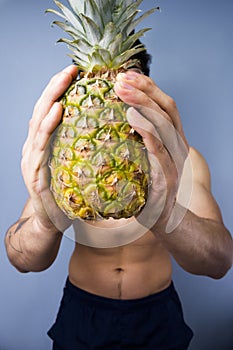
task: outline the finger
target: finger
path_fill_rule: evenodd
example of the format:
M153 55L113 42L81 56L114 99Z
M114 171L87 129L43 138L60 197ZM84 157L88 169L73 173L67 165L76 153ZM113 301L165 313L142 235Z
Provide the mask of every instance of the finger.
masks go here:
M143 140L148 151L155 154L159 157L167 157L167 153L174 163L175 163L179 177L180 178L182 174L184 162L188 154L186 146L176 130L173 125L157 112L148 109L147 113L153 113L153 121L158 120L157 125L162 123L162 127L158 130L154 125L149 119L144 119L146 118L134 108L130 107L127 111L127 118L129 123L143 138ZM168 159L165 161L168 162Z
M61 95L67 88L70 84L77 76L78 70L76 66L73 65L66 68L61 72L54 76L50 81L50 82L42 94L36 105L34 109L33 115L29 123L29 130L28 137L24 145L22 154L24 154L28 146L28 144L32 142L35 138L37 134L39 128L42 121L48 114L50 109L54 103Z
M149 193L146 204L141 213L137 217L137 221L142 225L148 229L151 229L156 223L163 211L165 206L167 195L167 186L166 177L160 162L158 158L152 153L148 153L149 158L151 167L151 185L149 191ZM153 215L150 213L153 212Z
M145 94L149 98L156 103L165 114L161 113L169 120L170 119L182 137L185 143L188 144L183 131L182 125L175 101L171 97L165 93L156 85L152 79L146 76L130 70L125 73L118 74L117 78L117 82L121 84L121 87L130 90L134 89L139 90ZM139 99L140 95L136 95L134 90L134 94L128 94L127 97L124 91L123 100L126 96L127 101L124 102L131 104L129 99L133 99L137 104L137 99L139 104L146 106L153 109L152 103L148 104L144 104L149 101L144 98Z
M161 109L159 105L154 101L146 94L141 90L134 86L130 85L123 80L119 80L114 84L114 89L115 91L122 101L136 108L141 111L142 111L143 107L145 107L150 108L155 110L165 117L168 120L172 121L170 117L165 111ZM119 73L118 76L120 75Z
M52 134L56 128L59 124L62 116L62 113L63 109L61 103L57 102L55 102L52 106L49 112L42 121L37 130L36 131L33 125L32 121L30 121L29 126L29 131L28 136L24 144L22 151L22 156L24 156L27 151L29 151L37 149L41 151L45 150L46 147Z
M180 121L177 129L170 116L166 112L160 108L158 104L142 91L131 85L130 85L125 81L121 79L121 74L118 74L118 80L115 86L115 90L119 97L126 103L133 106L151 122L156 128L158 132L161 137L164 144L169 150L169 152L173 151L173 154L176 154L178 159L181 148L183 157L187 156L188 150L188 144L183 132L182 128L181 121ZM141 75L136 73L138 77L144 77ZM175 113L179 116L176 118L180 118L178 112ZM181 162L177 162L178 165Z
M32 127L36 131L44 117L49 113L49 111L53 104L55 102L59 99L69 86L73 80L77 77L78 69L76 66L73 65L66 68L62 71L58 73L52 78L39 99L34 109L32 120Z
M43 92L41 98L47 100L47 99L52 101L52 103L56 101L65 91L70 84L77 76L78 70L77 66L72 65L68 67L67 67L62 71L57 74L52 78L47 86Z
M150 121L154 130L153 124L158 131L163 133L163 129L164 123L166 124L169 122L172 126L172 121L168 114L165 112L152 100L142 91L130 86L124 82L121 81L116 83L114 87L116 92L121 99L126 103L132 106L139 111L141 115L142 115ZM150 130L151 134L153 132ZM164 135L159 135L162 136Z
M128 84L142 91L155 102L165 111L169 114L173 115L176 109L176 104L174 100L168 95L161 90L150 77L140 74L132 70L130 70L125 73L120 73L117 77L117 81L123 81Z
M150 154L157 157L158 161L161 162L161 165L164 169L165 173L170 172L171 167L174 165L174 161L166 147L161 140L159 135L153 125L132 107L127 111L127 118L130 123L135 130L142 136L143 140L149 155Z
M57 102L55 102L52 106L49 112L45 118L43 120L38 131L36 139L38 140L38 147L37 145L38 150L43 151L47 148L51 136L56 128L59 124L61 119L63 109L61 103Z
M152 152L153 146L159 145L159 149L161 149L165 146L168 151L172 149L176 141L173 136L175 132L174 128L170 122L169 122L158 113L153 110L149 109L144 109L147 113L146 115L141 113L133 107L130 107L127 111L127 119L132 128L136 130L143 138L145 143L149 142L147 150L149 146L149 152ZM150 147L150 143L152 144Z
M172 139L176 137L176 132L172 120L168 114L163 110L159 106L156 102L155 102L147 95L142 91L129 85L122 81L118 81L114 87L116 92L121 99L126 103L132 106L136 109L150 121L155 126L164 142L167 142L163 139L168 139L166 133L168 125L170 123L169 135ZM181 138L183 138L185 143L187 142L182 132Z

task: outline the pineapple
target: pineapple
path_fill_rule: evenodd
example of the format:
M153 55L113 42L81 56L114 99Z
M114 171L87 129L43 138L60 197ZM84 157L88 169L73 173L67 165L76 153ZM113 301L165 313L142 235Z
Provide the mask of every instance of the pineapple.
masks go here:
M49 163L51 174L51 190L57 204L68 217L73 220L77 218L88 220L129 218L138 215L146 203L149 183L149 163L145 146L141 137L127 122L126 114L129 106L120 100L113 90L117 74L133 67L140 67L140 62L132 57L146 48L138 40L149 28L135 32L135 28L142 19L154 12L155 8L144 13L140 17L136 17L139 12L138 7L143 0L69 0L69 8L57 1L53 0L60 10L48 9L47 11L59 16L65 21L57 21L53 22L71 36L71 39L63 38L57 41L66 43L71 51L70 55L79 68L80 72L78 79L74 81L62 97L63 113L62 121L55 132L51 144L51 155Z

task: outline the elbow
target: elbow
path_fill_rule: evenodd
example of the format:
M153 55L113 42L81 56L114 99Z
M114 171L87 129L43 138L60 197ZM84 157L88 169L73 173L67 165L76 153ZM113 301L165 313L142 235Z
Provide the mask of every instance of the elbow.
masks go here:
M233 250L229 251L227 252L222 253L222 255L219 251L218 254L210 255L204 259L203 259L201 263L199 262L196 264L189 265L188 267L183 264L180 264L181 267L189 273L196 275L205 276L213 279L218 280L224 277L228 272L231 268L233 264Z
M8 259L10 263L18 272L22 273L26 273L30 272L30 270L26 268L25 264L21 261L18 259L16 259L14 255L9 254L9 252L7 252Z
M233 244L231 244L227 252L226 251L221 254L220 255L216 262L215 267L216 268L211 271L210 277L217 280L223 278L228 272L231 268L233 264Z
M13 267L19 272L25 274L25 273L34 272L41 272L46 270L52 265L50 264L40 264L36 265L36 266L22 263L18 263L9 259L10 262Z
M18 272L22 273L35 272L33 273L40 272L47 270L52 264L52 262L51 261L47 262L38 262L24 261L18 262L12 261L11 264L15 267Z
M30 271L23 269L20 267L16 267L15 265L16 270L21 273L25 273L23 274L28 273L30 272Z
M232 257L228 257L230 258L225 258L225 261L219 264L219 265L218 269L217 267L215 273L211 276L212 278L217 280L222 278L225 277L229 270L231 269L233 260Z
M17 271L21 273L36 272L40 272L45 270L49 268L52 263L51 261L46 263L33 263L29 260L28 260L24 257L16 255L14 252L7 251L7 256L10 263Z
M215 280L219 280L226 276L226 275L229 270L230 269L224 269L226 270L217 271L213 273L209 274L209 276L207 276Z
M26 273L31 272L24 266L25 265L17 261L9 255L8 254L8 259L10 263L18 272L22 273Z
M212 257L214 263L213 263L212 267L211 272L209 276L216 280L220 279L224 277L232 267L233 263L233 242L232 237L228 234L227 238L222 246L219 246L216 250L211 252L209 257L209 261Z

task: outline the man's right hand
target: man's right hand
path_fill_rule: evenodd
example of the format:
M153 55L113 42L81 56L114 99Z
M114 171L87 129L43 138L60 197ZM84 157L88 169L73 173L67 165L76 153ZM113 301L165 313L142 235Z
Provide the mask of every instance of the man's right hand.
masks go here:
M30 121L28 135L23 148L21 165L23 177L30 196L36 217L40 224L46 228L50 228L54 225L60 231L64 231L70 224L70 222L57 206L50 190L50 185L48 163L50 149L49 145L51 136L56 128L59 124L62 116L62 105L57 101L77 76L78 70L76 66L72 65L57 74L52 78L40 97L35 106L32 117Z

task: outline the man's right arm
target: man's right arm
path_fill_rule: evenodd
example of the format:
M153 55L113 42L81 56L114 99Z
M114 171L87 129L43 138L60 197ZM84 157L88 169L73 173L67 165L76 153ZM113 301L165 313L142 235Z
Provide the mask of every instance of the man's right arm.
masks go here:
M32 271L40 271L49 267L57 256L62 236L62 232L72 223L57 206L50 190L50 174L48 166L48 161L50 153L50 140L54 131L59 124L62 117L62 106L59 99L77 76L78 68L72 65L55 75L50 81L35 106L29 125L28 135L23 148L21 165L23 178L29 194L29 198L21 215L19 220L9 228L6 235L5 242L8 256L10 261L18 270L23 272Z
M59 249L62 237L62 233L53 224L45 226L39 221L34 210L30 198L26 204L21 216L19 220L8 229L5 238L5 244L8 256L9 259L13 266L21 272L27 272L31 271L36 272L44 270L48 268L52 264L56 257Z

